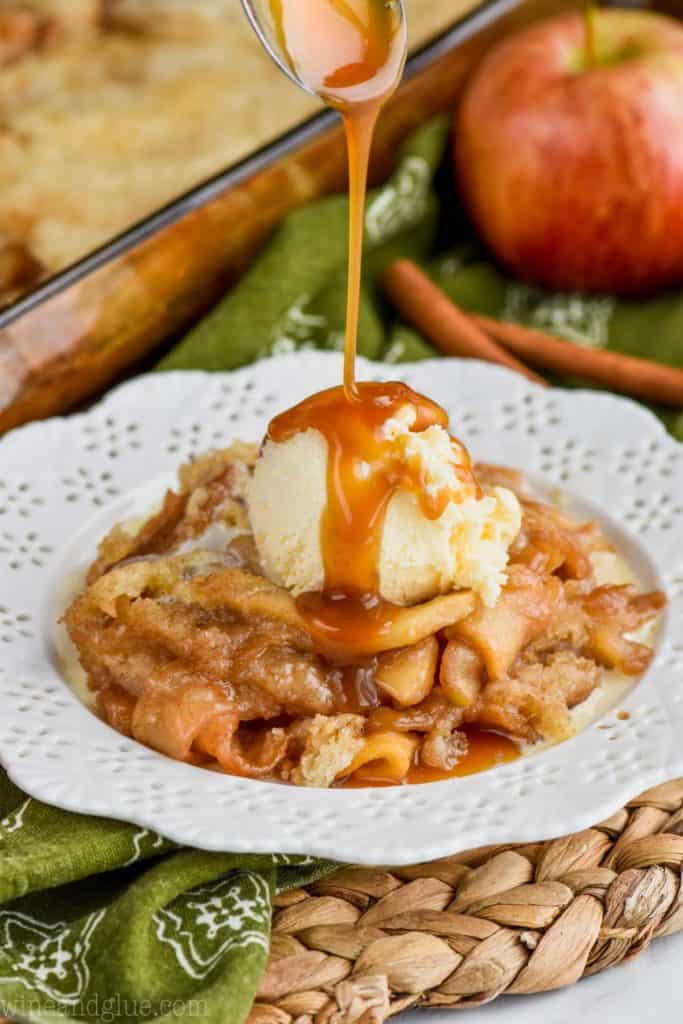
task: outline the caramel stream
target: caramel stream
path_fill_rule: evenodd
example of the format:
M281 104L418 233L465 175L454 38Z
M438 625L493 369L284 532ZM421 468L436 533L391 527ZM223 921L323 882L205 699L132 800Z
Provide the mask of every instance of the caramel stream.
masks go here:
M408 405L417 414L411 429L419 432L434 424L446 428L449 417L439 406L400 383L356 383L355 372L360 297L365 204L369 157L378 114L400 81L406 54L406 32L400 9L385 0L269 0L280 49L296 76L342 115L346 133L349 168L349 251L346 330L343 385L314 395L271 421L268 437L279 443L304 430L315 429L325 438L328 448L327 505L322 523L321 540L325 578L323 591L302 594L296 602L311 632L328 650L359 652L390 624L398 609L380 597L379 563L383 523L389 501L399 487L414 493L426 518L439 518L451 495L428 495L421 466L398 457L385 432L386 422ZM469 754L452 774L464 774L510 758L518 748L503 737L471 733ZM415 765L413 781L430 781L434 773ZM355 682L349 688L349 710L354 702ZM363 784L382 783L382 778L365 778Z
M386 0L271 0L271 10L280 48L297 77L342 114L347 139L349 174L349 252L344 385L349 401L361 401L355 378L355 368L361 276L365 199L369 158L374 130L380 110L399 83L406 56L406 38L405 25L397 6Z
M392 613L379 598L378 564L383 517L393 491L411 475L409 469L388 456L383 436L384 423L403 405L414 405L421 429L432 423L447 424L446 414L434 404L399 384L356 384L355 365L360 297L365 200L369 154L378 113L400 80L406 52L405 27L399 10L382 0L270 0L279 45L297 76L342 114L347 138L349 169L349 250L344 385L313 396L274 419L269 428L269 438L280 442L303 430L317 429L328 444L327 504L321 538L325 574L324 593L302 595L299 607L317 634L360 640L359 633L381 629L383 619ZM410 480L419 494L422 480Z

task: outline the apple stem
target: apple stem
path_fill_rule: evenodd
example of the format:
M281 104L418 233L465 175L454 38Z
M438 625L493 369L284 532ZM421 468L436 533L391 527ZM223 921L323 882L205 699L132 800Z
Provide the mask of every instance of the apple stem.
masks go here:
M585 42L586 62L588 69L594 69L597 65L596 23L597 5L591 0L587 0L584 9L585 33Z

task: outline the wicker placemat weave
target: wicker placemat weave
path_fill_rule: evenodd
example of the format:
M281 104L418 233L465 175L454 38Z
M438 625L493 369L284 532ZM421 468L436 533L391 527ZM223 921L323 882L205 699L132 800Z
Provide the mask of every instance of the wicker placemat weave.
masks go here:
M653 788L595 827L554 841L518 846L486 847L434 862L399 869L347 868L321 882L277 898L270 962L248 1024L379 1024L411 1006L473 1008L504 994L528 994L562 987L639 955L654 938L683 929L683 778Z

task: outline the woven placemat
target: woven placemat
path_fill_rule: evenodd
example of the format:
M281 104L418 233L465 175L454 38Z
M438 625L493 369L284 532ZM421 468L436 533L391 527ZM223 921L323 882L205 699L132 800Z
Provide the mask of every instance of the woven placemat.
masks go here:
M529 994L562 987L639 955L653 939L683 929L683 778L651 789L596 827L556 840L534 844L487 847L429 863L400 869L346 868L322 882L283 895L276 900L270 962L248 1024L378 1024L412 1006L473 1008L505 994Z

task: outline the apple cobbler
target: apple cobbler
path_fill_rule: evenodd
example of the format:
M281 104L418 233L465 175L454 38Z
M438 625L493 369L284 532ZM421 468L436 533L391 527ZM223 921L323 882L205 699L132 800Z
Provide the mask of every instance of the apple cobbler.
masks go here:
M665 604L661 592L639 593L635 586L598 583L594 564L611 549L597 523L578 523L528 495L521 474L485 464L473 467L483 499L502 487L517 495L522 522L509 549L505 579L496 600L487 603L472 589L452 590L399 609L374 633L368 650L357 649L346 659L310 626L292 592L265 576L250 524L247 495L258 454L257 446L240 444L202 456L179 470L179 489L168 491L159 510L141 525L119 524L102 541L83 590L66 612L65 621L102 718L117 730L169 756L235 774L317 787L377 780L394 783L455 775L476 735L498 735L511 746L566 739L573 731L572 710L598 689L606 671L636 677L647 667L653 650L633 637Z

